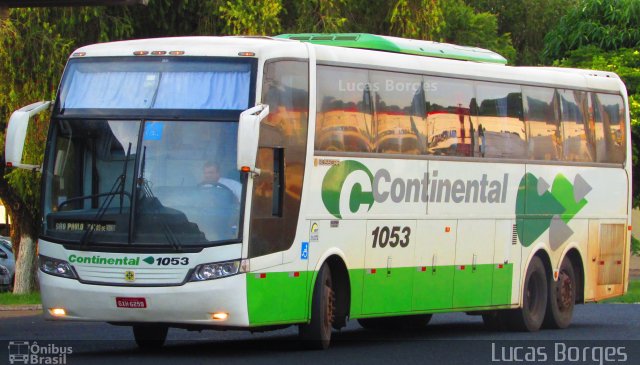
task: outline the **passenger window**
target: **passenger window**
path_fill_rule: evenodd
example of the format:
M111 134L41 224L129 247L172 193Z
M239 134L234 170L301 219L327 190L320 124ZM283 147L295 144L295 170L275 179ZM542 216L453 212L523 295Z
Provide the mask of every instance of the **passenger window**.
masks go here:
M557 102L555 90L550 88L522 86L524 114L528 132L528 154L530 159L553 161L560 160L562 155L561 150L561 131L558 124L559 118L556 106Z
M375 143L377 152L382 153L407 154L420 154L425 151L426 139L426 118L424 94L423 88L424 84L421 76L407 74L373 71L370 74L370 82L375 95L376 135Z
M574 90L558 90L560 100L561 122L563 134L563 153L565 161L586 162L595 161L595 150L592 136L587 124L587 115L586 110L588 93Z
M474 94L473 83L469 81L434 77L424 77L426 96L427 122L427 153L438 155L463 156L473 156L476 145L474 138L474 132L477 127L476 122L477 106Z
M527 158L527 144L525 126L522 113L522 95L520 86L478 82L476 86L476 92L478 103L478 125L476 131L478 150L476 156L495 158Z
M373 139L371 95L367 70L334 67L328 66L318 66L317 71L317 108L315 149L321 151L371 152L375 150L372 143Z
M616 95L592 93L590 108L593 112L594 118L594 129L597 162L622 163L625 159L626 144L625 127L625 120L624 105L622 97Z

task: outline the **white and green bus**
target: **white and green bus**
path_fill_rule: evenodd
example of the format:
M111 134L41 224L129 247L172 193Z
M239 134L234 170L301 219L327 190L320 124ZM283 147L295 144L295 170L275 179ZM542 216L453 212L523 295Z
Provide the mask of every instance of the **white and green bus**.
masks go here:
M39 242L39 277L46 318L56 320L102 321L131 327L140 346L162 346L169 328L266 330L298 325L301 337L312 347L327 348L333 331L355 318L365 328L425 326L434 312L463 312L480 315L491 328L528 331L569 326L574 305L624 294L628 285L631 167L629 116L625 86L616 74L598 71L506 66L504 57L482 49L364 34L290 34L277 37L200 37L139 40L92 45L78 49L69 58L55 102L38 102L14 113L8 127L6 159L9 166L42 169L43 185L42 227ZM23 163L22 152L28 121L44 109L51 111L46 157L42 167Z

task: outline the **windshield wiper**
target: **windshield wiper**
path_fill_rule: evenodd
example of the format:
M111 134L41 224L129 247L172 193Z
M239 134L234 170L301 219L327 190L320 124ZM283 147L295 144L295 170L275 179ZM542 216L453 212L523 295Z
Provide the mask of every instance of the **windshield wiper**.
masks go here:
M98 194L99 195L109 196L104 200L92 220L93 224L90 225L81 238L80 242L80 246L85 246L94 232L97 226L97 222L101 220L113 200L115 195L120 195L120 214L122 214L123 197L127 195L131 202L131 195L125 192L126 179L128 163L130 156L132 143L129 143L122 174L115 180L111 189L108 193Z
M142 192L138 196L144 199L157 200L157 199L153 193L150 186L148 182L145 178L146 152L147 146L143 146L143 150L140 168L140 174L137 180L138 185ZM167 241L177 252L182 250L182 245L168 223L164 221L162 231Z

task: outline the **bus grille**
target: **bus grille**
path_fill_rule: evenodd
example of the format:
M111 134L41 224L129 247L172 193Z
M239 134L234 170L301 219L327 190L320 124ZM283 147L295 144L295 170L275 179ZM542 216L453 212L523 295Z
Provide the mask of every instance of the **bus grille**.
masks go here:
M189 271L187 268L169 268L165 267L157 268L112 268L90 265L73 265L79 277L80 281L85 282L118 285L143 286L146 285L179 285L183 283Z

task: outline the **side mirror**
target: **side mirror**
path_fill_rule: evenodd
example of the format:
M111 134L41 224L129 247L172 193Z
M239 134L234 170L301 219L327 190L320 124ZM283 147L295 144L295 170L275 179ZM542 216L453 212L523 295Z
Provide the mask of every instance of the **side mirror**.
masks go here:
M243 111L240 115L238 130L237 168L243 172L256 172L256 162L260 130L260 123L269 113L269 106L261 104Z
M23 164L22 157L29 121L36 115L48 109L51 101L42 101L24 107L15 112L11 115L7 129L5 141L5 159L7 167L14 167L33 170L34 169L40 169L40 166Z

